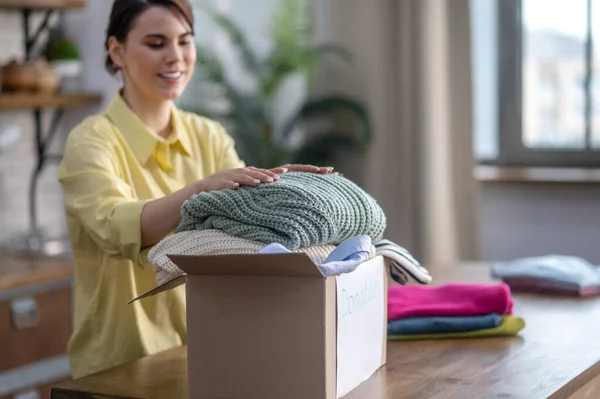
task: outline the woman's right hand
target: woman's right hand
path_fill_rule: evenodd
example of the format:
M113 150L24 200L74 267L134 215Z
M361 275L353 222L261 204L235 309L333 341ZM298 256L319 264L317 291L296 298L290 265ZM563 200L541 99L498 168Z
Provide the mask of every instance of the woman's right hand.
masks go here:
M141 221L141 237L142 247L153 245L175 229L181 218L181 205L193 195L203 191L211 191L230 188L235 190L241 186L257 186L261 184L275 182L280 178L277 173L267 170L254 167L246 167L221 171L187 186L173 193L149 202L142 208ZM279 170L282 174L287 171L285 167Z
M236 189L242 186L248 186L255 187L260 185L260 184L271 183L279 179L279 175L269 170L254 167L249 167L232 169L221 171L211 175L199 181L200 191L211 191L225 189Z

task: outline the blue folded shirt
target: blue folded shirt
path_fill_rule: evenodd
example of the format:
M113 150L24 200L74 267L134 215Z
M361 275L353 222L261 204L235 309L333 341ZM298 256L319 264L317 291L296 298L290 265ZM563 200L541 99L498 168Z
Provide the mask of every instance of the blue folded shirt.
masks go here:
M360 235L349 238L340 243L330 254L323 263L317 265L324 277L327 277L352 272L362 263L371 257L371 237L364 235ZM284 246L278 243L271 243L257 252L263 254L288 253L292 252Z
M600 286L600 268L579 257L562 255L553 255L523 258L505 262L496 262L492 264L491 271L492 276L501 279L534 279L574 285L581 287L595 287Z
M494 312L489 314L478 316L442 317L414 317L397 319L389 321L387 325L388 334L393 335L436 333L463 332L494 328L499 326L502 321L502 317Z

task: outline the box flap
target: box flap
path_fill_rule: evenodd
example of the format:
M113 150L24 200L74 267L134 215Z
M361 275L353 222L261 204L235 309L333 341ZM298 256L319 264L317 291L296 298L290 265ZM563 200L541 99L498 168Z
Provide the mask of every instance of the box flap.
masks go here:
M152 296L176 287L184 283L185 283L185 274L182 274L150 290L129 301L128 304L130 304L136 300Z
M207 275L268 276L291 277L323 277L322 273L306 254L300 253L293 253L289 254L243 254L208 256L180 255L167 255L179 268L189 275Z

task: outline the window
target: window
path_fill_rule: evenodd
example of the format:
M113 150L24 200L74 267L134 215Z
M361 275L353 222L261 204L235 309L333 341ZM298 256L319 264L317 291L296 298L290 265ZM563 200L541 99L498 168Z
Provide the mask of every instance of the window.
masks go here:
M471 0L473 53L476 147L475 152L481 160L509 166L600 166L600 63L594 63L600 31L600 3L589 0ZM495 118L489 118L489 114L495 114Z

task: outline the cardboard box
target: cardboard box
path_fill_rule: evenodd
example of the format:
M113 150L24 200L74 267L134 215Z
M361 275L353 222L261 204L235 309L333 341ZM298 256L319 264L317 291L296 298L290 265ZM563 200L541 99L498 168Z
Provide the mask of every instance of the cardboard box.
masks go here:
M333 399L342 397L368 378L386 362L387 306L387 282L384 258L378 256L362 264L351 273L325 278L306 254L257 254L252 255L200 256L170 255L170 259L187 273L135 299L142 299L186 282L188 373L190 397L194 399Z

